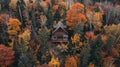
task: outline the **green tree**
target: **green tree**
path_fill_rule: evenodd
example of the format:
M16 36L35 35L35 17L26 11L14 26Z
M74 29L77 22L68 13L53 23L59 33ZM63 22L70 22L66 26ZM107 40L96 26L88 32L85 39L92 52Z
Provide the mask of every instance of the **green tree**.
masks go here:
M103 43L101 39L101 35L98 35L96 39L96 40L90 42L91 52L90 62L94 63L96 67L100 67L102 62L102 58L101 53Z
M115 41L115 37L111 35L109 35L107 41L106 49L109 55L110 53L111 55L111 51L113 47L113 45Z
M90 44L85 44L87 45L83 47L80 54L81 58L80 60L81 62L81 67L87 67L89 62L90 55L90 51L91 49L89 45Z
M35 59L32 51L30 47L30 46L27 45L21 37L21 39L19 45L16 45L15 50L17 55L15 56L20 56L16 59L18 63L17 67L33 67L35 65L36 59Z
M40 40L41 44L37 54L37 57L41 64L48 63L51 59L51 57L49 51L48 38L49 38L47 30L46 31L45 26L40 26L42 27L38 32L38 40Z

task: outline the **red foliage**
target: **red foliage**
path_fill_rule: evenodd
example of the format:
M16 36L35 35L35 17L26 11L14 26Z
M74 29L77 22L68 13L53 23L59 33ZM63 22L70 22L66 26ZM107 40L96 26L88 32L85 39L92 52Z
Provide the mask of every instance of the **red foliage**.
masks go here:
M7 47L3 45L0 45L0 65L1 67L8 66L14 62L14 51L10 48Z

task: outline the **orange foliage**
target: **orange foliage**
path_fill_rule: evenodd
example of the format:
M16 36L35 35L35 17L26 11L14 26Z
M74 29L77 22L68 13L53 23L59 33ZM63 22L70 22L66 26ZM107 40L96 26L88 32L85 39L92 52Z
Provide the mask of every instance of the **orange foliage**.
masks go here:
M6 67L13 63L14 61L14 51L12 49L0 44L0 66L3 67L5 66Z
M66 17L66 22L67 20L66 25L70 27L70 29L74 29L80 21L85 22L86 22L86 18L84 14L83 15L83 11L84 7L83 4L78 3L74 4L73 4L70 10L68 10Z
M86 32L85 37L87 40L91 38L93 39L91 40L95 40L96 38L96 37L93 32Z
M72 5L71 8L71 9L75 9L80 11L84 9L84 5L79 3L76 3Z
M21 23L18 19L12 18L9 19L8 28L8 33L11 34L17 34L18 31L20 31L20 27Z

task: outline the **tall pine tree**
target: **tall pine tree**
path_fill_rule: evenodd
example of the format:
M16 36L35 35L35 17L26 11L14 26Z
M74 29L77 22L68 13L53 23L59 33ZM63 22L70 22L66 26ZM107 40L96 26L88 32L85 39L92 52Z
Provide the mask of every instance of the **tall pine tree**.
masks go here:
M41 43L40 47L38 51L37 57L40 62L40 64L44 64L49 62L51 59L51 57L49 51L48 38L49 38L47 30L46 31L45 26L40 26L42 27L38 32L38 39Z

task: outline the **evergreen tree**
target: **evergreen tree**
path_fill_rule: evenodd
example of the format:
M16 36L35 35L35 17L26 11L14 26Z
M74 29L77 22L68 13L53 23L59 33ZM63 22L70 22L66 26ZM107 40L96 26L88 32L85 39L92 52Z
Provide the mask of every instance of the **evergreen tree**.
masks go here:
M90 54L90 49L91 51L89 44L85 44L87 45L83 47L80 54L81 58L80 60L81 62L81 67L87 67L87 66L89 62Z
M96 40L90 42L91 52L91 54L90 61L95 64L96 67L101 67L101 66L102 60L101 62L102 58L101 53L102 47L103 41L102 43L101 36L99 34L96 39Z
M75 30L74 33L77 33L83 35L84 33L84 25L83 27L82 22L79 22L78 25L77 25Z
M22 38L21 37L20 44L18 46L17 44L15 48L16 54L19 54L17 56L19 57L16 59L18 63L17 67L33 67L34 66L36 61L34 57L33 53L30 47L26 44Z
M47 21L46 25L49 29L53 24L53 20L52 9L49 9L46 16L47 17Z
M60 9L61 7L59 5L58 9L57 9L55 14L54 15L54 20L58 21L56 22L60 21L61 18L60 13Z
M48 63L51 59L50 53L49 52L48 39L49 38L47 30L46 31L45 26L42 26L41 30L38 31L38 41L39 39L41 43L40 47L38 51L37 58L40 62L41 64Z
M113 47L113 45L115 41L115 37L111 35L109 35L107 41L106 49L109 55L110 53L111 55L111 51Z
M9 4L11 0L0 0L1 9L0 12L3 13L8 13L9 11Z
M20 21L21 22L25 21L24 20L22 13L24 9L25 11L26 5L24 1L25 0L18 0L16 4L16 8L17 12L15 13L17 14L16 16ZM23 22L23 24L24 24L24 23Z

